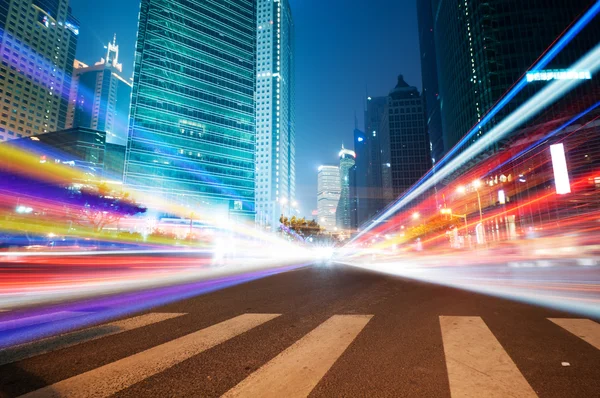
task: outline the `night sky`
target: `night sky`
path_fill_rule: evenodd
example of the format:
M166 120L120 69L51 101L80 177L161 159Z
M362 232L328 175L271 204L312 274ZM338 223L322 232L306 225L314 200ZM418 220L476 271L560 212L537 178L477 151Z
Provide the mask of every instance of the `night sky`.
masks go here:
M351 147L355 111L358 115L359 127L363 126L363 105L366 93L372 96L386 95L395 85L397 74L403 74L409 84L421 87L416 8L416 0L290 0L295 23L296 40L296 145L297 197L302 213L308 215L316 206L317 167L321 164L335 164L342 142ZM139 0L71 0L72 13L82 22L76 58L87 63L93 63L103 55L103 47L116 33L125 75L131 77L139 7Z

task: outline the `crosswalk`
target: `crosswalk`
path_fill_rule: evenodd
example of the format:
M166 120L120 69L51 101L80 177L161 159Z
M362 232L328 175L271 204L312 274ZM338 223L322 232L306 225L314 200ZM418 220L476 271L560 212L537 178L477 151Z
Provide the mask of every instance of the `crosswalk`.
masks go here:
M245 313L168 341L27 393L22 397L108 397L167 370L187 360L263 325L267 325L284 315L276 313ZM233 383L222 397L307 397L332 369L352 344L356 344L375 318L373 314L336 314L325 320L254 371ZM450 393L452 397L537 397L536 392L484 320L477 316L439 316L439 330L442 340ZM0 350L0 365L15 364L24 359L106 337L108 345L115 335L188 316L183 313L149 313L20 346ZM591 350L600 350L600 324L588 319L548 318L548 326L561 328L568 332L567 337L584 341ZM74 314L58 314L59 318ZM29 325L33 319L23 321Z

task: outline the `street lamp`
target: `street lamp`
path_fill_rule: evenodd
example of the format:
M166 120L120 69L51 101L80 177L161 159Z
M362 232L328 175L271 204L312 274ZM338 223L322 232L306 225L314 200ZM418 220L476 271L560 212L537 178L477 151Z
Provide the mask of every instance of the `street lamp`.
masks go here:
M483 243L485 240L485 228L483 222L483 216L481 200L479 189L482 185L482 181L476 178L471 184L475 191L477 195L479 215L480 220L481 232L481 237ZM456 191L459 193L465 193L467 189L463 186L459 186ZM476 231L479 241L479 233L477 233L477 227Z
M479 191L479 189L481 186L481 181L479 180L475 180L472 184L477 194L478 201L478 205L480 217L480 221L483 227L483 221L482 210L481 199Z
M287 216L285 209L285 206L288 202L287 198L281 198L279 201L280 205L281 203L282 211L282 215Z
M415 220L419 219L420 217L420 216L419 212L415 212L412 214L412 218Z

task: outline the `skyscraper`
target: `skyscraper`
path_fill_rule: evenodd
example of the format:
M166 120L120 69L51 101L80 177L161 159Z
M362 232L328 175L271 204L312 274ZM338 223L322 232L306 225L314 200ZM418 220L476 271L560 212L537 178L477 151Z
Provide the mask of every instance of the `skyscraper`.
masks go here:
M536 1L502 0L448 1L432 0L432 8L435 12L433 29L437 60L444 146L447 150L454 146L521 77L572 23L594 3L588 0L554 0ZM567 68L597 44L600 36L600 24L593 20L546 68L551 69ZM598 83L593 81L574 95L565 97L563 110L570 108L573 114L596 101L598 96ZM486 132L540 89L540 85L530 84L487 124L476 132L471 142ZM590 94L589 87L595 87L595 92Z
M388 99L385 95L380 97L368 97L367 100L364 120L365 124L365 134L368 162L367 178L366 203L362 206L359 212L359 224L366 222L384 207L383 198L383 171L382 153L389 144L385 141L386 133L383 129L382 122L386 111Z
M423 98L425 105L427 129L431 144L432 161L434 162L442 158L446 151L444 147L440 106L435 43L433 10L432 7L432 0L417 0L417 10L421 65Z
M0 54L2 63L0 67L0 102L3 107L0 119L0 141L58 130L65 128L71 85L71 77L79 30L79 23L71 14L68 0L3 0L0 4Z
M340 197L340 170L338 166L328 165L321 165L318 170L317 205L318 222L320 226L329 231L334 231L336 228L336 211Z
M294 110L294 26L289 0L257 0L257 36L256 129L257 146L256 161L256 222L263 227L275 230L284 206L295 201L295 133Z
M367 185L367 178L369 170L369 158L367 148L367 138L365 133L355 127L354 132L354 151L356 155L355 165L352 172L350 182L350 195L353 202L352 228L357 228L364 220L367 216L368 212L369 196L369 189Z
M342 144L342 148L339 154L340 162L339 170L340 184L340 196L336 211L336 224L338 229L346 231L352 229L352 210L350 194L350 176L349 174L350 170L355 164L356 155L354 151L347 149L345 149Z
M423 176L431 168L431 159L429 141L425 124L425 116L423 99L416 87L410 86L404 81L403 77L399 75L397 85L390 93L388 99L388 111L390 150L390 160L391 182L394 197L400 196Z
M105 57L91 67L75 60L69 111L67 123L67 127L84 127L107 132L107 142L126 145L131 91L131 83L122 76L122 65L119 61L119 47L116 43L116 34L112 42L107 44Z
M256 2L252 0L221 0L217 2L197 0L142 0L135 56L134 78L125 171L125 183L133 188L164 197L218 217L254 221L255 177L255 120Z

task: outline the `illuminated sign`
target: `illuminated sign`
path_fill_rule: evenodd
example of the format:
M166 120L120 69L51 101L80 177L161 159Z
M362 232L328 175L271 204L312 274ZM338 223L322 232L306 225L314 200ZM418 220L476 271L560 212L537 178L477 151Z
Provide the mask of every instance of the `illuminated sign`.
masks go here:
M504 190L499 190L498 193L498 200L500 204L505 204L506 202L506 196Z
M557 194L566 194L571 192L570 184L564 148L563 144L550 145L551 156Z
M543 70L537 71L527 72L526 76L527 82L539 81L562 80L591 80L591 71L580 71L565 69L563 70Z

